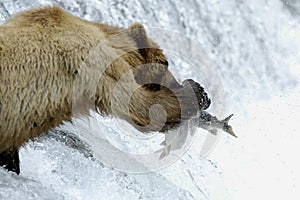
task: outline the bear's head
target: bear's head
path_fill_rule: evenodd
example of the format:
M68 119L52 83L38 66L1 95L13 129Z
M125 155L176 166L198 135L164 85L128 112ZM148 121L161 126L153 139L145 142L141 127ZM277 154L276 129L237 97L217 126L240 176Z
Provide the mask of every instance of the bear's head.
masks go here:
M163 52L159 45L152 40L152 39L148 37L144 28L142 24L138 23L133 23L127 30L129 37L133 39L136 44L138 51L142 58L141 61L141 65L137 66L134 72L135 79L138 84L143 85L148 88L155 90L159 89L159 84L169 88L177 88L181 86L176 80L172 74L168 69L169 64L166 57Z
M168 68L168 61L161 48L153 40L148 37L144 28L141 24L135 23L127 29L114 29L110 27L105 27L108 34L109 49L118 56L110 62L108 67L105 70L104 75L98 85L98 91L96 95L96 105L102 113L110 114L126 120L143 132L156 130L163 131L176 127L184 120L189 119L197 113L200 109L204 108L203 103L208 107L210 101L200 85L192 80L186 82L186 84L179 84ZM132 76L126 79L128 72L132 72Z

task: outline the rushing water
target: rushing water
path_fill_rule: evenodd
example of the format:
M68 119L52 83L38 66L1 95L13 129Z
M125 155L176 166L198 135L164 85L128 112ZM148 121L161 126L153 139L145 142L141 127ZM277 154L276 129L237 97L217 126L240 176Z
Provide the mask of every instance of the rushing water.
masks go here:
M89 20L102 22L118 26L127 27L134 22L141 22L147 27L156 27L179 32L199 44L208 56L218 67L225 93L226 114L236 113L232 123L239 138L235 139L223 134L216 148L207 158L200 158L198 148L202 141L201 136L195 136L193 146L176 162L170 166L152 173L140 174L126 173L109 168L93 157L91 152L77 137L75 128L69 124L60 129L51 132L37 141L28 143L21 151L21 176L16 176L0 169L0 199L161 199L221 199L263 199L269 197L273 199L292 198L299 194L299 164L294 161L298 136L295 131L300 127L296 121L300 105L297 100L300 94L298 84L300 68L300 39L299 23L300 3L295 0L230 0L226 1L216 0L188 0L184 1L166 0L162 1L138 0L119 1L115 0L76 0L46 0L32 1L0 0L0 13L2 22L10 15L22 10L43 5L59 5L75 15ZM189 75L197 79L188 69L176 68L183 63L174 59L173 73ZM199 134L206 134L202 130Z

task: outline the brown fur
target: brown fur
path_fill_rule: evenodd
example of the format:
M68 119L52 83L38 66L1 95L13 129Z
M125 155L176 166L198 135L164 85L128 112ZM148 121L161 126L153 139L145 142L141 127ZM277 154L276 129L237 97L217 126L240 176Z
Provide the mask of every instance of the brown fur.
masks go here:
M149 115L149 109L152 105L159 104L166 108L167 118L164 126L160 131L172 128L183 119L187 119L197 112L197 100L192 98L193 90L178 84L166 66L166 58L158 45L148 38L142 25L134 24L127 29L118 28L103 24L86 21L72 15L57 7L45 7L19 13L0 26L0 152L4 151L13 146L18 148L27 141L61 124L63 120L70 121L73 115L85 115L88 109L95 109L84 105L77 111L80 113L74 113L74 108L80 108L80 104L87 98L94 102L97 110L101 113L115 116L124 119L142 131L154 130L147 125L151 123L159 123L163 118L162 114L158 112L154 113L156 121L151 122ZM124 99L130 99L128 107ZM151 63L145 67L138 67L147 63ZM128 77L124 79L124 74L128 74ZM132 95L127 91L133 90ZM89 83L96 83L94 86Z

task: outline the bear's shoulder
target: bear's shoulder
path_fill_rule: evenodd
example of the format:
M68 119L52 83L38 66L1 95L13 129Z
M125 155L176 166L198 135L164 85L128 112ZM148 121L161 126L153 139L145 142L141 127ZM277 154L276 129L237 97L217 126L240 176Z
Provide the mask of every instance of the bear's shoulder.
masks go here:
M58 48L65 49L72 49L76 47L80 48L83 46L94 46L104 39L106 38L106 27L97 25L97 23L88 21L75 16L59 7L55 6L47 6L24 11L16 14L9 19L2 25L0 27L0 43L7 43L5 44L1 44L9 48L19 48L17 44L21 44L24 43L28 45L34 45L33 43L41 42L44 46L49 44L58 43ZM4 41L11 41L8 43Z
M15 15L8 20L6 22L4 25L15 25L19 27L24 26L40 25L43 26L56 26L64 24L73 23L77 21L79 22L82 21L80 18L76 17L65 11L59 7L55 6L45 6L47 7L42 7L29 10L21 12Z

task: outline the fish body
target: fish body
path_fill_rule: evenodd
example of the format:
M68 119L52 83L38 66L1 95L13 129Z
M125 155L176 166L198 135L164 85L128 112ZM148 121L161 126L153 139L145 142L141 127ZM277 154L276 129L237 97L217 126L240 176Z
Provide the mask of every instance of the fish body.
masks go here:
M228 124L229 121L233 115L234 114L229 115L229 116L222 120L220 120L215 116L213 116L209 113L205 111L200 111L200 114L198 118L195 118L191 119L191 122L193 126L199 127L206 130L215 135L216 134L218 129L222 130L226 132L235 137L237 137L233 131L232 127Z

